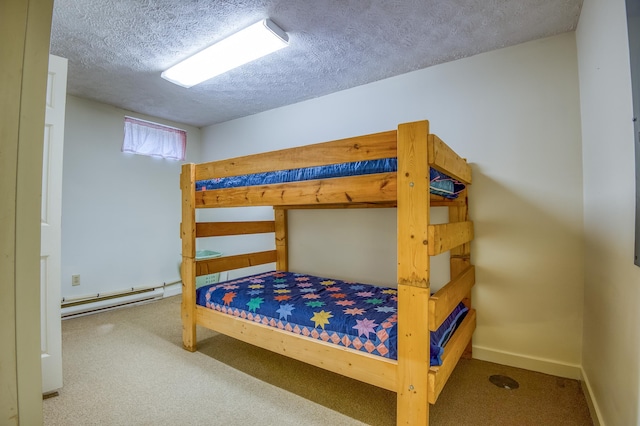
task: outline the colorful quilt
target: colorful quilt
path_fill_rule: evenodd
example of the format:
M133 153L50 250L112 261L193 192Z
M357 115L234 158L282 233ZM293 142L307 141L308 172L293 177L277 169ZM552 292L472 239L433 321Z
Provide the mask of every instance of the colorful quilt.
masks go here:
M196 296L197 304L225 313L313 338L388 358L397 359L397 290L354 282L349 282L297 273L273 271L198 288ZM436 332L431 332L431 365L442 365L441 357L446 343L467 312L467 308L461 303Z
M236 187L272 184L339 177L371 174L397 171L397 158L384 158L384 159L360 161L345 163L285 170L270 172L203 180L196 182L196 191L200 191ZM430 189L432 193L448 198L455 198L465 188L464 184L434 169L430 169Z

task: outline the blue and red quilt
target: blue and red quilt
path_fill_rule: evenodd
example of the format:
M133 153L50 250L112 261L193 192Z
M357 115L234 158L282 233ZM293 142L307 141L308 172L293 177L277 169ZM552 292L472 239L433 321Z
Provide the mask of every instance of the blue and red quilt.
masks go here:
M397 290L354 282L349 282L297 273L273 271L198 288L196 296L197 304L228 314L334 344L397 360ZM466 314L467 308L461 303L437 331L431 333L431 365L440 365L444 346Z

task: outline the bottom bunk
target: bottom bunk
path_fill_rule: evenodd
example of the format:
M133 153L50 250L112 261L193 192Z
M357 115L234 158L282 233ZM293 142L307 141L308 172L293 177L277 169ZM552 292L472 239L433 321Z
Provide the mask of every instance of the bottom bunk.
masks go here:
M326 369L393 391L397 390L397 289L289 272L273 271L201 287L196 292L196 323L244 341ZM475 327L475 312L459 302L430 336L430 358L429 387L430 403L434 403L470 339Z

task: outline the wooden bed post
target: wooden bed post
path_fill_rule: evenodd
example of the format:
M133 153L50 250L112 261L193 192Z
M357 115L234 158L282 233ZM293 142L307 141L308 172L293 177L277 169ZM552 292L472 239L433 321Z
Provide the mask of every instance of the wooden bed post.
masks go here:
M180 182L182 197L182 220L181 225L182 255L181 271L182 285L182 301L181 308L183 343L184 348L192 352L196 350L195 291L195 282L196 278L195 271L195 254L196 250L195 243L196 234L195 219L195 164L183 164Z
M280 207L274 207L275 233L275 242L277 255L276 268L279 271L288 271L288 210Z
M450 275L451 279L458 276L464 270L471 265L470 258L470 243L466 243L452 249L450 253ZM449 207L449 223L469 221L468 208L468 200L467 191L466 187L458 196L456 204ZM472 358L472 341L470 340L462 356L468 359ZM466 307L471 309L471 292L469 292L463 301Z
M427 137L429 133L429 121L413 122L398 126L397 214L398 230L397 240L398 276L398 318L397 425L428 425L429 419L428 385L429 359L429 340L428 303L430 295L428 241L429 210L430 204L430 178L429 174Z

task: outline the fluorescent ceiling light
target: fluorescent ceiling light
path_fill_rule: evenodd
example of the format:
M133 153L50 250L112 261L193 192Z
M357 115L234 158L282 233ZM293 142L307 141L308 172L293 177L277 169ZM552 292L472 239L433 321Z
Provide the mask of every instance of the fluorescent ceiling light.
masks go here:
M268 19L264 19L203 50L168 69L161 74L162 78L184 87L188 88L225 72L288 46L288 34Z

